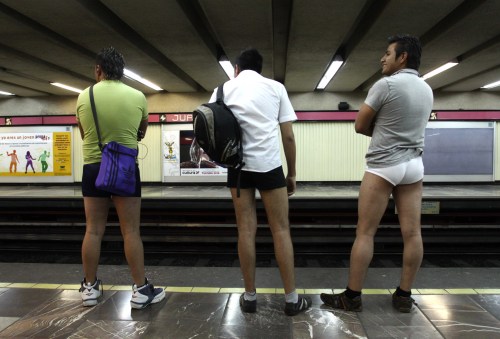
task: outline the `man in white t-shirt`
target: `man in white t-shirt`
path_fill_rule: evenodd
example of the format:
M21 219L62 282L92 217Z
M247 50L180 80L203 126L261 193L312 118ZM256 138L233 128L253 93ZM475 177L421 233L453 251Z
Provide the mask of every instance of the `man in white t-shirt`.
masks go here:
M397 210L404 243L403 264L400 283L392 297L393 307L401 312L410 312L415 301L411 298L411 288L422 260L423 254L420 219L424 171L422 159L425 130L433 105L433 97L432 88L418 75L421 53L421 46L418 38L407 35L400 35L389 38L387 50L381 60L383 78L376 82L371 89L356 118L355 125L356 132L372 137L366 157L367 167L360 188L358 206L358 219L355 242L352 246L348 285L344 292L337 294L321 294L322 301L331 307L358 312L362 310L361 295L362 286L370 263L373 256L374 236L392 193Z
M295 167L296 149L292 124L297 118L284 87L281 83L261 76L263 58L256 49L247 49L240 54L235 64L235 78L224 84L224 101L234 114L242 129L243 158L245 165L240 178L240 197L237 196L237 186L238 170L228 169L228 186L231 191L238 227L238 252L246 291L240 297L240 305L243 312L251 313L256 312L257 299L255 282L256 260L255 239L257 228L256 201L256 189L259 191L273 236L275 253L284 287L286 300L284 312L288 315L295 315L311 306L311 298L298 296L295 287L293 246L290 234L288 214L289 209L288 198L296 190ZM280 132L287 164L288 173L286 177L283 172L280 151ZM211 103L216 100L216 91L213 92Z

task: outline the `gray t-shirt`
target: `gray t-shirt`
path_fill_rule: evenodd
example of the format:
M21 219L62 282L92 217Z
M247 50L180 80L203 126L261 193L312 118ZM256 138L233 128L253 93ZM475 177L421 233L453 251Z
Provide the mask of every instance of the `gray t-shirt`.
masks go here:
M433 95L432 90L428 84L420 78L416 70L405 68L376 82L369 91L365 103L377 112L374 121L374 128L370 145L366 157L368 167L379 168L393 166L410 160L422 154L424 145L425 128L429 119L433 105Z

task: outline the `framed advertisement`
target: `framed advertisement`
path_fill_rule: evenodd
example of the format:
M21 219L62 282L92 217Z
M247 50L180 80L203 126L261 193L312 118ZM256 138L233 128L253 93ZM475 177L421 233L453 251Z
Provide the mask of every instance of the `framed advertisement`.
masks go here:
M36 183L59 182L73 182L72 126L20 126L18 127L4 127L0 128L0 182L5 183Z
M210 183L217 182L227 182L227 169L216 164L212 161L194 141L194 135L192 129L192 124L166 124L162 126L161 140L162 146L162 182L197 183L206 182Z

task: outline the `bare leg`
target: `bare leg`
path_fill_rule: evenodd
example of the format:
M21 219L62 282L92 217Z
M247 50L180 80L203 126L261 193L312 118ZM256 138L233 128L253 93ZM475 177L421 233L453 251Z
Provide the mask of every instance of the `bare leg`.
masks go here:
M124 248L125 254L131 273L134 283L138 286L142 286L145 282L144 255L143 245L140 233L140 223L141 201L141 197L125 197L113 196L113 200L119 219L121 232L124 240Z
M393 188L392 184L380 177L369 172L365 172L360 188L358 204L358 221L355 240L351 251L348 287L352 290L357 291L361 291L369 265L373 257L374 237L381 219L386 209L389 198Z
M289 205L287 191L286 187L277 189L260 191L261 195L263 201L273 238L275 255L278 263L281 277L284 287L285 293L288 294L295 290L294 261L294 255L293 244L291 239L289 223Z
M240 189L240 198L237 197L237 193L235 188L231 188L231 192L234 205L238 229L238 251L241 269L244 281L245 291L252 292L256 290L255 282L256 262L255 239L257 227L256 207L255 196L255 189Z
M82 246L82 261L85 278L87 282L92 283L96 280L97 270L99 262L101 245L102 238L105 230L108 215L109 205L109 198L84 197L84 203L86 219L86 230Z
M400 286L404 291L410 291L422 261L423 253L423 246L421 234L421 211L422 189L422 181L408 185L397 186L394 190L393 194L398 211L399 220L404 244L403 263Z

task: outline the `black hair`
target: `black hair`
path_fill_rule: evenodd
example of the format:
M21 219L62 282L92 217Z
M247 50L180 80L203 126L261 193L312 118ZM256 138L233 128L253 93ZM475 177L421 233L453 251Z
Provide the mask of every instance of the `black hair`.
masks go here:
M420 65L420 61L422 52L422 48L420 42L418 38L410 35L404 34L406 35L398 35L392 36L388 38L388 44L396 43L395 50L397 59L405 51L408 55L406 67L409 68L414 69L418 71Z
M263 58L261 54L254 48L249 48L242 51L236 60L235 64L238 65L241 71L246 70L251 70L255 71L260 74L262 72Z
M97 55L96 60L96 65L100 66L105 76L105 80L120 80L123 75L125 63L122 53L121 55L114 47L110 46L101 50Z

